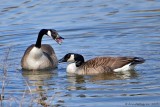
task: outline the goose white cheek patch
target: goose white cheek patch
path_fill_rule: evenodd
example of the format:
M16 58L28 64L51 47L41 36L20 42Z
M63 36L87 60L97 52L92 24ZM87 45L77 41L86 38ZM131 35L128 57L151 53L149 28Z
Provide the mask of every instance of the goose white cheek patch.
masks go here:
M48 36L53 37L51 35L51 31L48 31L47 34Z
M74 62L75 60L74 61L74 56L73 53L67 61L68 62Z

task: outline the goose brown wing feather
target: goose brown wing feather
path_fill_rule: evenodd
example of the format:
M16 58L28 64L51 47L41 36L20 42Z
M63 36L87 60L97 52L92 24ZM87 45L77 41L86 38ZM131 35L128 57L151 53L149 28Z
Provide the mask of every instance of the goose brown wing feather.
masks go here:
M53 66L57 66L58 62L58 60L55 53L53 48L49 45L47 44L43 44L41 47L41 48L45 54L46 56L46 58L47 56Z
M46 44L42 44L41 48L43 51L44 52L45 52L50 55L55 54L54 50L50 45Z
M86 69L89 68L96 68L94 69L99 70L101 66L101 70L103 66L104 71L105 70L109 70L109 71L114 69L119 68L123 66L132 62L133 60L134 62L134 58L130 57L98 57L87 61L83 64L82 65L80 68Z

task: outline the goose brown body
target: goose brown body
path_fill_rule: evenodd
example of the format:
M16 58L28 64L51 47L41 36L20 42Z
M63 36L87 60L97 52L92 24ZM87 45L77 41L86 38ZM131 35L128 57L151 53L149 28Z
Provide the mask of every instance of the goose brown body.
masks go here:
M73 53L68 53L58 62L69 62L71 63L67 66L67 72L72 73L80 74L84 75L97 74L101 73L116 72L124 71L133 70L136 65L139 64L143 63L145 60L143 58L137 57L98 57L91 59L87 61L84 61L84 59L82 55Z
M135 59L131 57L97 57L93 59L91 59L85 62L79 67L77 71L79 75L80 74L96 74L101 73L112 72L116 69L120 68L132 62L134 62Z
M40 60L42 59L37 59L35 60L41 64L39 64L39 68L40 70L42 66L43 66L42 70L43 68L48 69L56 68L58 64L58 60L53 48L49 45L47 44L42 44L41 47L41 51L42 49L43 53L47 58L46 60L42 61ZM34 48L35 44L33 44L29 46L26 50L23 57L22 56L21 64L22 68L31 70L34 69L30 67L30 66L26 61L28 60L30 53L30 51Z

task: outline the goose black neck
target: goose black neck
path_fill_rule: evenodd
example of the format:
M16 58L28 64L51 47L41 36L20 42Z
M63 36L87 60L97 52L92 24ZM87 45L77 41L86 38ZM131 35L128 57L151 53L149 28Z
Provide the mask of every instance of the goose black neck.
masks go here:
M84 57L82 56L83 55L77 54L75 58L76 63L76 67L78 67L82 65L85 61L84 62Z
M37 41L36 42L35 47L40 48L41 48L41 43L43 35L47 33L47 30L46 29L42 29L42 31L41 29L38 35Z

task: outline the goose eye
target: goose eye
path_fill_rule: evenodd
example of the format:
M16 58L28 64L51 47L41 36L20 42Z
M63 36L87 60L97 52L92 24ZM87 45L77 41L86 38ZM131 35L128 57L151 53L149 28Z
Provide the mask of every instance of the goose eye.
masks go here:
M69 59L70 57L70 55L68 53L66 56L66 59Z

